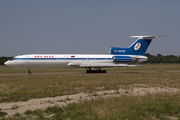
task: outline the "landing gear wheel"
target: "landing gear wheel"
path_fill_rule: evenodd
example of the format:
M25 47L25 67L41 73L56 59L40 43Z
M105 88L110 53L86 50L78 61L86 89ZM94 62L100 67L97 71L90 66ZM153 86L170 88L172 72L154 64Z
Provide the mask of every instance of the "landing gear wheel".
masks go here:
M91 70L91 67L86 67L87 71L86 69L86 73L106 73L106 70L101 70L101 68L99 67L97 68L95 67L96 70Z
M102 73L106 73L106 70L103 70Z
M28 73L30 76L32 73L29 68Z

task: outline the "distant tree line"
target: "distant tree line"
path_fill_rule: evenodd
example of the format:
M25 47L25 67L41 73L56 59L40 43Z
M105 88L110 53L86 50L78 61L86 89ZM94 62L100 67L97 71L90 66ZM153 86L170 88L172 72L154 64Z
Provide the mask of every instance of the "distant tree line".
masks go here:
M152 55L148 53L144 54L148 57L148 61L144 63L180 63L180 56L170 55L166 55L166 56L159 54L155 55L157 56L153 55Z
M160 54L154 55L152 55L148 53L144 54L148 57L148 61L144 63L180 63L180 56L171 55L167 55L165 56ZM0 57L0 65L4 65L4 62L13 58L14 57L2 57L4 56Z
M2 57L4 56L0 57L0 65L4 65L4 61L5 62L8 60L12 59L14 57Z

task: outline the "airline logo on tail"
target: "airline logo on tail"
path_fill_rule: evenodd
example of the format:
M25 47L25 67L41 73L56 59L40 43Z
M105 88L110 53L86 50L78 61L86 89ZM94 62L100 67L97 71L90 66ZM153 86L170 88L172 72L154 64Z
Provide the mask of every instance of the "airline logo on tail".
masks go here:
M138 50L141 46L141 43L137 43L134 47L134 50Z

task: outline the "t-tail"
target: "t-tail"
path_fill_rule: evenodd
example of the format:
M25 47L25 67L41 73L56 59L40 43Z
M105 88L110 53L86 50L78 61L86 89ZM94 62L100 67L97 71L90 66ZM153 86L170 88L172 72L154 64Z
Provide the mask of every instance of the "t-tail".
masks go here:
M131 36L131 38L137 38L137 40L131 45L127 48L111 47L109 50L110 54L115 55L145 55L145 53L149 46L152 40L152 39L164 36L170 36L168 35L158 35L156 36Z

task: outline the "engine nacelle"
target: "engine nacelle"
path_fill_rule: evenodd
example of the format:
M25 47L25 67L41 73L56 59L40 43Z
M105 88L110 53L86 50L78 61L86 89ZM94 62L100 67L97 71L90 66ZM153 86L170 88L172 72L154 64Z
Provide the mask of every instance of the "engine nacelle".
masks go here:
M112 60L113 58L113 62L124 63L130 63L136 60L136 59L129 56L113 56Z

